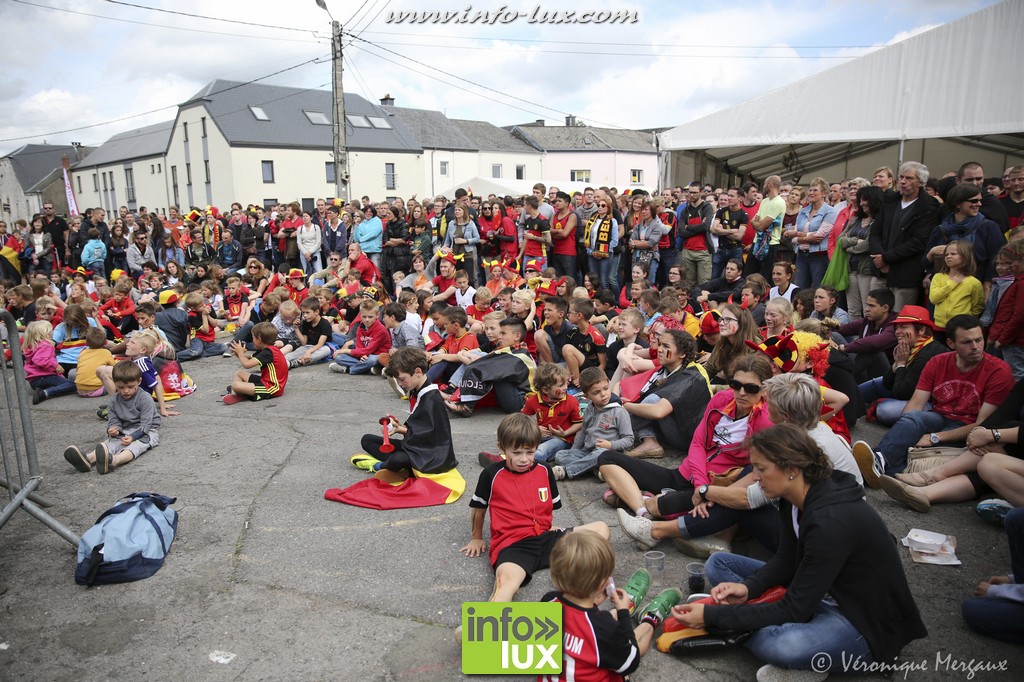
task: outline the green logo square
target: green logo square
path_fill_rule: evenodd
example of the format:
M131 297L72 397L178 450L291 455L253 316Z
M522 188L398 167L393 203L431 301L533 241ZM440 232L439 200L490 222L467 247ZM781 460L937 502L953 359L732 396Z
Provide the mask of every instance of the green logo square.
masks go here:
M524 674L535 675L560 674L562 670L562 609L559 603L504 602L464 602L462 610L462 673L467 674Z

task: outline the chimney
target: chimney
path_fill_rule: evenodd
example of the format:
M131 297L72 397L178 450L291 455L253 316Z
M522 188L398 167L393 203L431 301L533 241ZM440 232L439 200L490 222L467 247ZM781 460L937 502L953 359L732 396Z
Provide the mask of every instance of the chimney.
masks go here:
M395 100L390 94L386 94L385 96L380 99L380 105L385 106L394 106Z
M565 127L577 127L577 122L576 117L573 115L567 115L565 118Z
M545 124L545 119L536 119L535 124L535 125L543 127Z

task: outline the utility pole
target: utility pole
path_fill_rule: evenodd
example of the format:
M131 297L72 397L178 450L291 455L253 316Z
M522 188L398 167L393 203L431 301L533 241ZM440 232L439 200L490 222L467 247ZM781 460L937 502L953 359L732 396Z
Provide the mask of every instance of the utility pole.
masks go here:
M348 185L350 178L346 136L346 124L343 87L342 28L338 21L332 21L332 56L333 68L332 91L335 108L333 119L335 174L336 196L346 202L349 198Z
M347 201L349 197L348 188L350 177L346 137L346 124L344 103L343 78L342 25L334 19L326 4L326 0L315 0L316 5L327 12L332 22L332 96L334 105L333 126L333 147L335 182L335 197Z

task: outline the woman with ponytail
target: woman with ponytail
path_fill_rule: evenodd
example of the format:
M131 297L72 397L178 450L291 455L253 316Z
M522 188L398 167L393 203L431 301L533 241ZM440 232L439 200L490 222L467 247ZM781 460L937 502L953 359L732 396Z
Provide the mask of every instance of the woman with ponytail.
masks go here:
M689 628L706 627L715 631L753 631L744 646L767 664L758 671L757 679L785 679L790 670L812 671L825 680L829 672L870 671L872 664L892 662L908 642L928 635L908 586L897 546L883 520L864 497L864 489L849 472L834 470L828 458L803 427L782 423L753 434L746 440L755 477L768 498L778 498L782 535L777 553L767 562L722 552L713 554L706 564L706 577L712 585L712 604L693 603L673 607L672 615ZM776 602L746 605L775 586L787 588L785 594Z

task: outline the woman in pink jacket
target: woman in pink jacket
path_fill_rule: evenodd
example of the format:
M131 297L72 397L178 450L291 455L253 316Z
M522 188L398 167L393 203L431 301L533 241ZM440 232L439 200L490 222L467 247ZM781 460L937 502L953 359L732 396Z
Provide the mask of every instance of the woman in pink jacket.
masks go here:
M714 395L696 429L686 457L677 469L671 469L643 460L634 460L614 466L601 466L601 472L614 493L605 499L617 505L621 499L632 512L654 518L674 517L689 511L702 501L701 486L713 484L716 477L736 474L749 463L749 455L742 445L751 434L773 425L761 395L761 384L773 375L771 361L762 354L747 354L734 359L729 368L729 388ZM656 497L641 497L641 490L660 491L667 488L672 490Z

